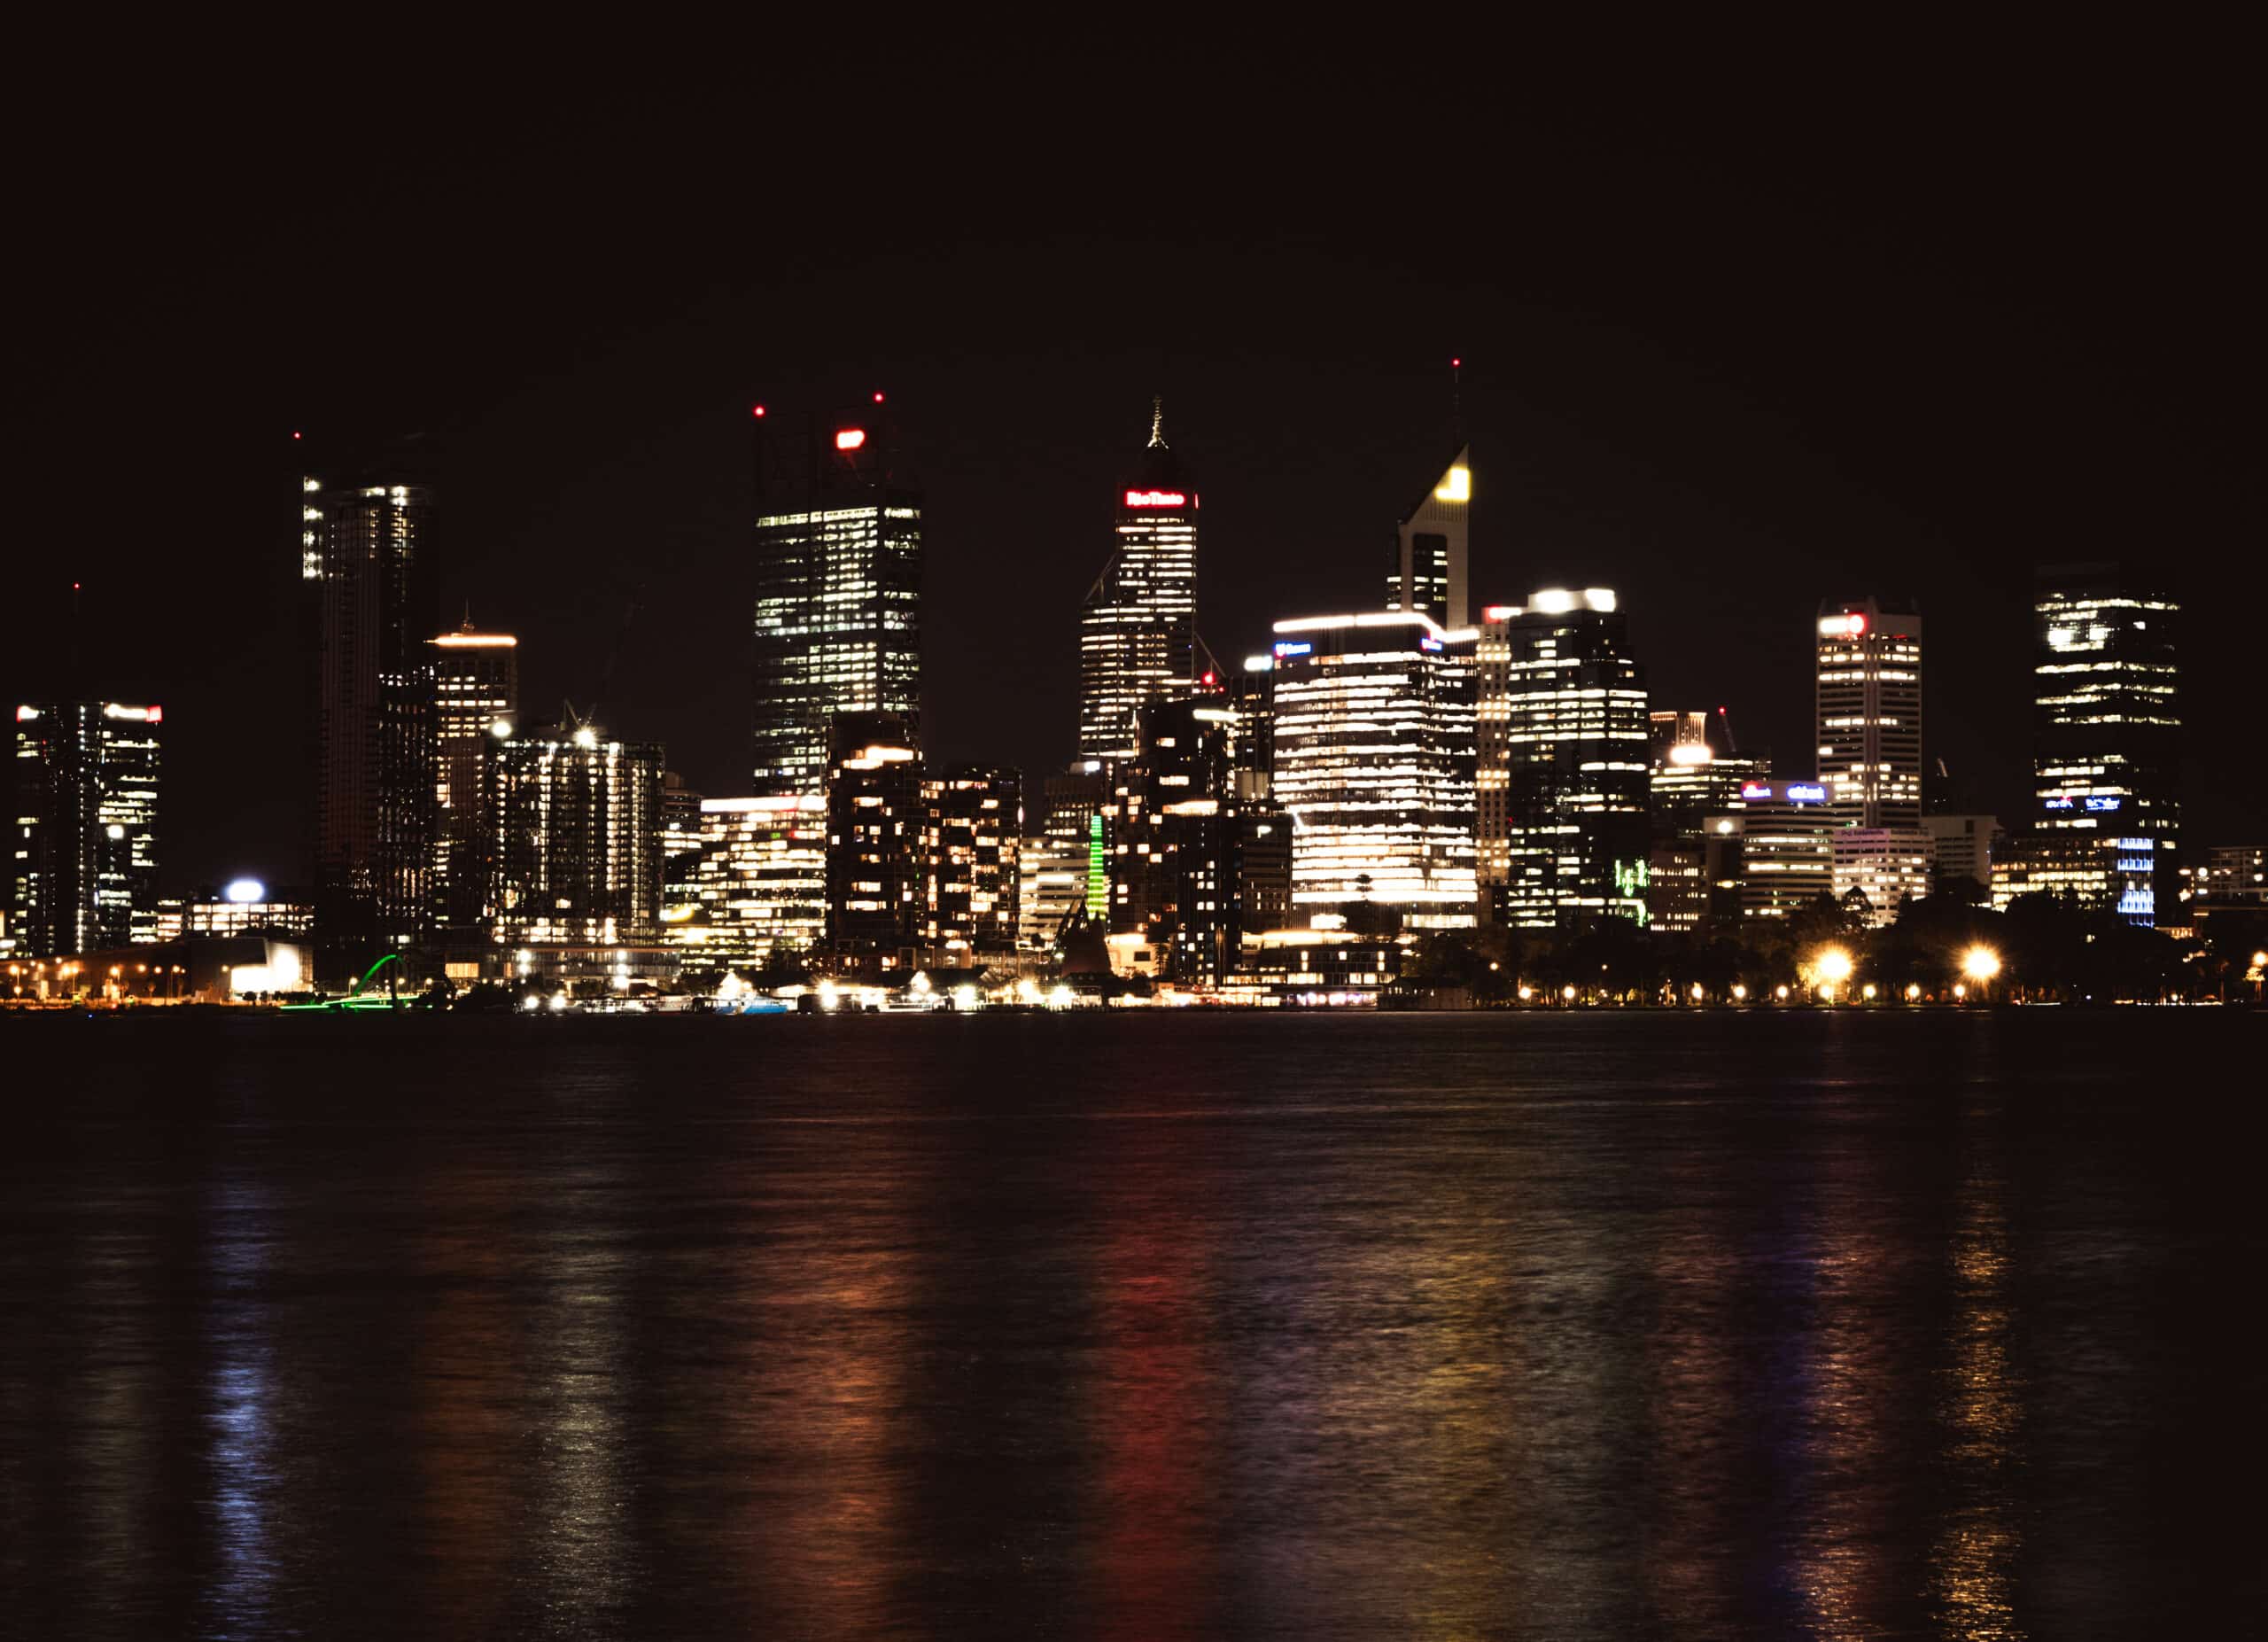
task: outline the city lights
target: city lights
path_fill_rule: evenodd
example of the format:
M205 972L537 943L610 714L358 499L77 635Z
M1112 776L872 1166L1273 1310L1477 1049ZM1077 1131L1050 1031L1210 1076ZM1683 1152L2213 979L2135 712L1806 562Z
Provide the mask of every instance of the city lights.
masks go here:
M1967 979L1981 984L1992 981L2000 972L2002 964L1997 953L1984 946L1974 946L1964 951L1961 961L1961 972Z

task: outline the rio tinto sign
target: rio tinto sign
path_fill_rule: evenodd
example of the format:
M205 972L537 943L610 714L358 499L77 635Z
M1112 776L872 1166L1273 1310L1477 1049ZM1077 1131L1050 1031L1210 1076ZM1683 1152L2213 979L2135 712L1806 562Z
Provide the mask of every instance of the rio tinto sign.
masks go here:
M1184 492L1153 489L1128 489L1123 494L1123 506L1130 508L1182 508L1188 505L1189 498Z

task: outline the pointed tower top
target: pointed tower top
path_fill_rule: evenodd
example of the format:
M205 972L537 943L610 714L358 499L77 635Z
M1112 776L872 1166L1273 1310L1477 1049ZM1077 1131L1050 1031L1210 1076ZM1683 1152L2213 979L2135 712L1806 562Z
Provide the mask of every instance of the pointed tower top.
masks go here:
M1162 432L1162 395L1153 398L1153 424L1148 447L1157 449L1168 448Z

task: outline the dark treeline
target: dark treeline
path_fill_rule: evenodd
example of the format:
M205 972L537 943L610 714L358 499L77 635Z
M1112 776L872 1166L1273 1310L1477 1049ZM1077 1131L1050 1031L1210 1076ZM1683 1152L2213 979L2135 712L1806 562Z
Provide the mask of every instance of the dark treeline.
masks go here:
M1582 998L1636 1003L1689 1000L1696 984L1707 1002L1723 1002L1743 987L1749 1000L1810 999L1821 978L1821 956L1837 950L1849 958L1852 972L1832 988L1837 1000L1864 1001L1869 985L1876 1001L2055 1000L2071 1003L2249 997L2251 956L2268 942L2268 918L2223 913L2188 939L2128 923L2109 910L2087 910L2047 894L2019 898L2002 913L1953 893L1903 903L1893 923L1869 929L1863 907L1821 896L1790 917L1709 922L1692 931L1662 932L1613 916L1567 933L1492 928L1429 935L1419 942L1402 971L1405 986L1464 988L1486 1003L1553 1000L1572 984ZM1980 947L1998 961L1997 971L1981 983L1964 972L1970 953Z

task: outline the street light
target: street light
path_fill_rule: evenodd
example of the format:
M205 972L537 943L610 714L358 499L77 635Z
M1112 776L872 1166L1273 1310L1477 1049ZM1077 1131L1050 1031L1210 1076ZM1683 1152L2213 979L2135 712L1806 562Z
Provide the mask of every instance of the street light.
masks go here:
M1967 948L1961 958L1961 973L1968 980L1976 984L1981 992L2000 972L2001 964L1997 953L1988 947L1979 945Z
M1812 965L1817 988L1832 1003L1835 987L1849 981L1855 967L1850 954L1844 948L1829 946L1815 955Z

